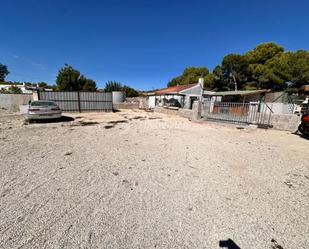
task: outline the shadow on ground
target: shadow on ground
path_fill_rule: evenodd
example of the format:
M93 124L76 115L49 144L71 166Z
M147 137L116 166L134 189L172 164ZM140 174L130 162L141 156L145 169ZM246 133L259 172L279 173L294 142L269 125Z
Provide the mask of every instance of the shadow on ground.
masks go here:
M115 126L115 124L124 123L128 123L128 121L126 120L118 120L116 121L111 121L107 122L110 124L114 124Z
M306 136L301 134L300 136L299 134L300 137L304 139L309 140L309 136Z
M220 240L219 243L219 247L223 248L232 249L241 249L233 240L229 239L225 240Z
M309 136L307 135L305 135L297 131L291 133L293 134L300 137L301 138L308 140L309 140Z
M65 116L60 117L62 118L54 119L48 119L36 120L32 120L28 122L30 123L58 123L67 122L71 122L75 120L73 117Z

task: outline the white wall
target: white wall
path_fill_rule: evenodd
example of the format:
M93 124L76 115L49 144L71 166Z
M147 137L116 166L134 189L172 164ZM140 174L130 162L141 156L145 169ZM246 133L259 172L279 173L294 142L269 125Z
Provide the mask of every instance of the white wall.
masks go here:
M112 91L113 104L114 103L123 103L125 100L125 92L121 91Z
M285 103L267 103L271 108L274 114L293 114L294 109L294 105L290 105Z
M203 90L203 89L200 84L197 85L191 88L187 89L184 90L179 92L181 94L191 95L198 96L202 96Z
M25 94L0 94L0 108L4 108L8 110L14 111L18 111L20 105L24 105L28 104L29 100L33 101L32 100L32 93L31 95Z
M148 96L148 108L152 108L151 109L155 107L155 96Z
M294 132L298 131L298 127L301 122L301 116L299 116L292 114L273 114L271 120L271 124L272 124L274 129L283 130Z

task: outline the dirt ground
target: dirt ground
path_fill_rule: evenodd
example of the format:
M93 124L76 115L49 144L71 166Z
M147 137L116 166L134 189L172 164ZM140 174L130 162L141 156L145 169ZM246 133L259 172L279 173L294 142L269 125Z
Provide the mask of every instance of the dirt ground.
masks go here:
M251 128L239 129L235 127L211 123L196 123L179 117L133 110L125 110L115 113L103 113L75 114L59 123L43 123L25 124L21 115L0 112L0 248L194 248L249 248L296 249L309 248L309 141L297 135L286 132Z

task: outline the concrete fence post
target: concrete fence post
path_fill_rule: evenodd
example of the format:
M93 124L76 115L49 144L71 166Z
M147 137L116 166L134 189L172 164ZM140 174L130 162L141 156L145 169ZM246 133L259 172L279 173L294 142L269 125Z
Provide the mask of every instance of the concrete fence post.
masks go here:
M35 101L39 100L38 92L36 91L35 90L32 94L32 98L34 102Z
M192 118L193 120L197 120L201 119L202 106L202 102L198 100L199 101L194 101L193 104L192 109L193 113L192 114Z

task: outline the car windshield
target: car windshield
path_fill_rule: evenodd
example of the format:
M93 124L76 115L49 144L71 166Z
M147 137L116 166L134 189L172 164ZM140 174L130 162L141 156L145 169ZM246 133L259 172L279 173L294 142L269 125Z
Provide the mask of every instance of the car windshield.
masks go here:
M53 102L49 101L35 101L31 103L31 106L55 106L57 105Z

